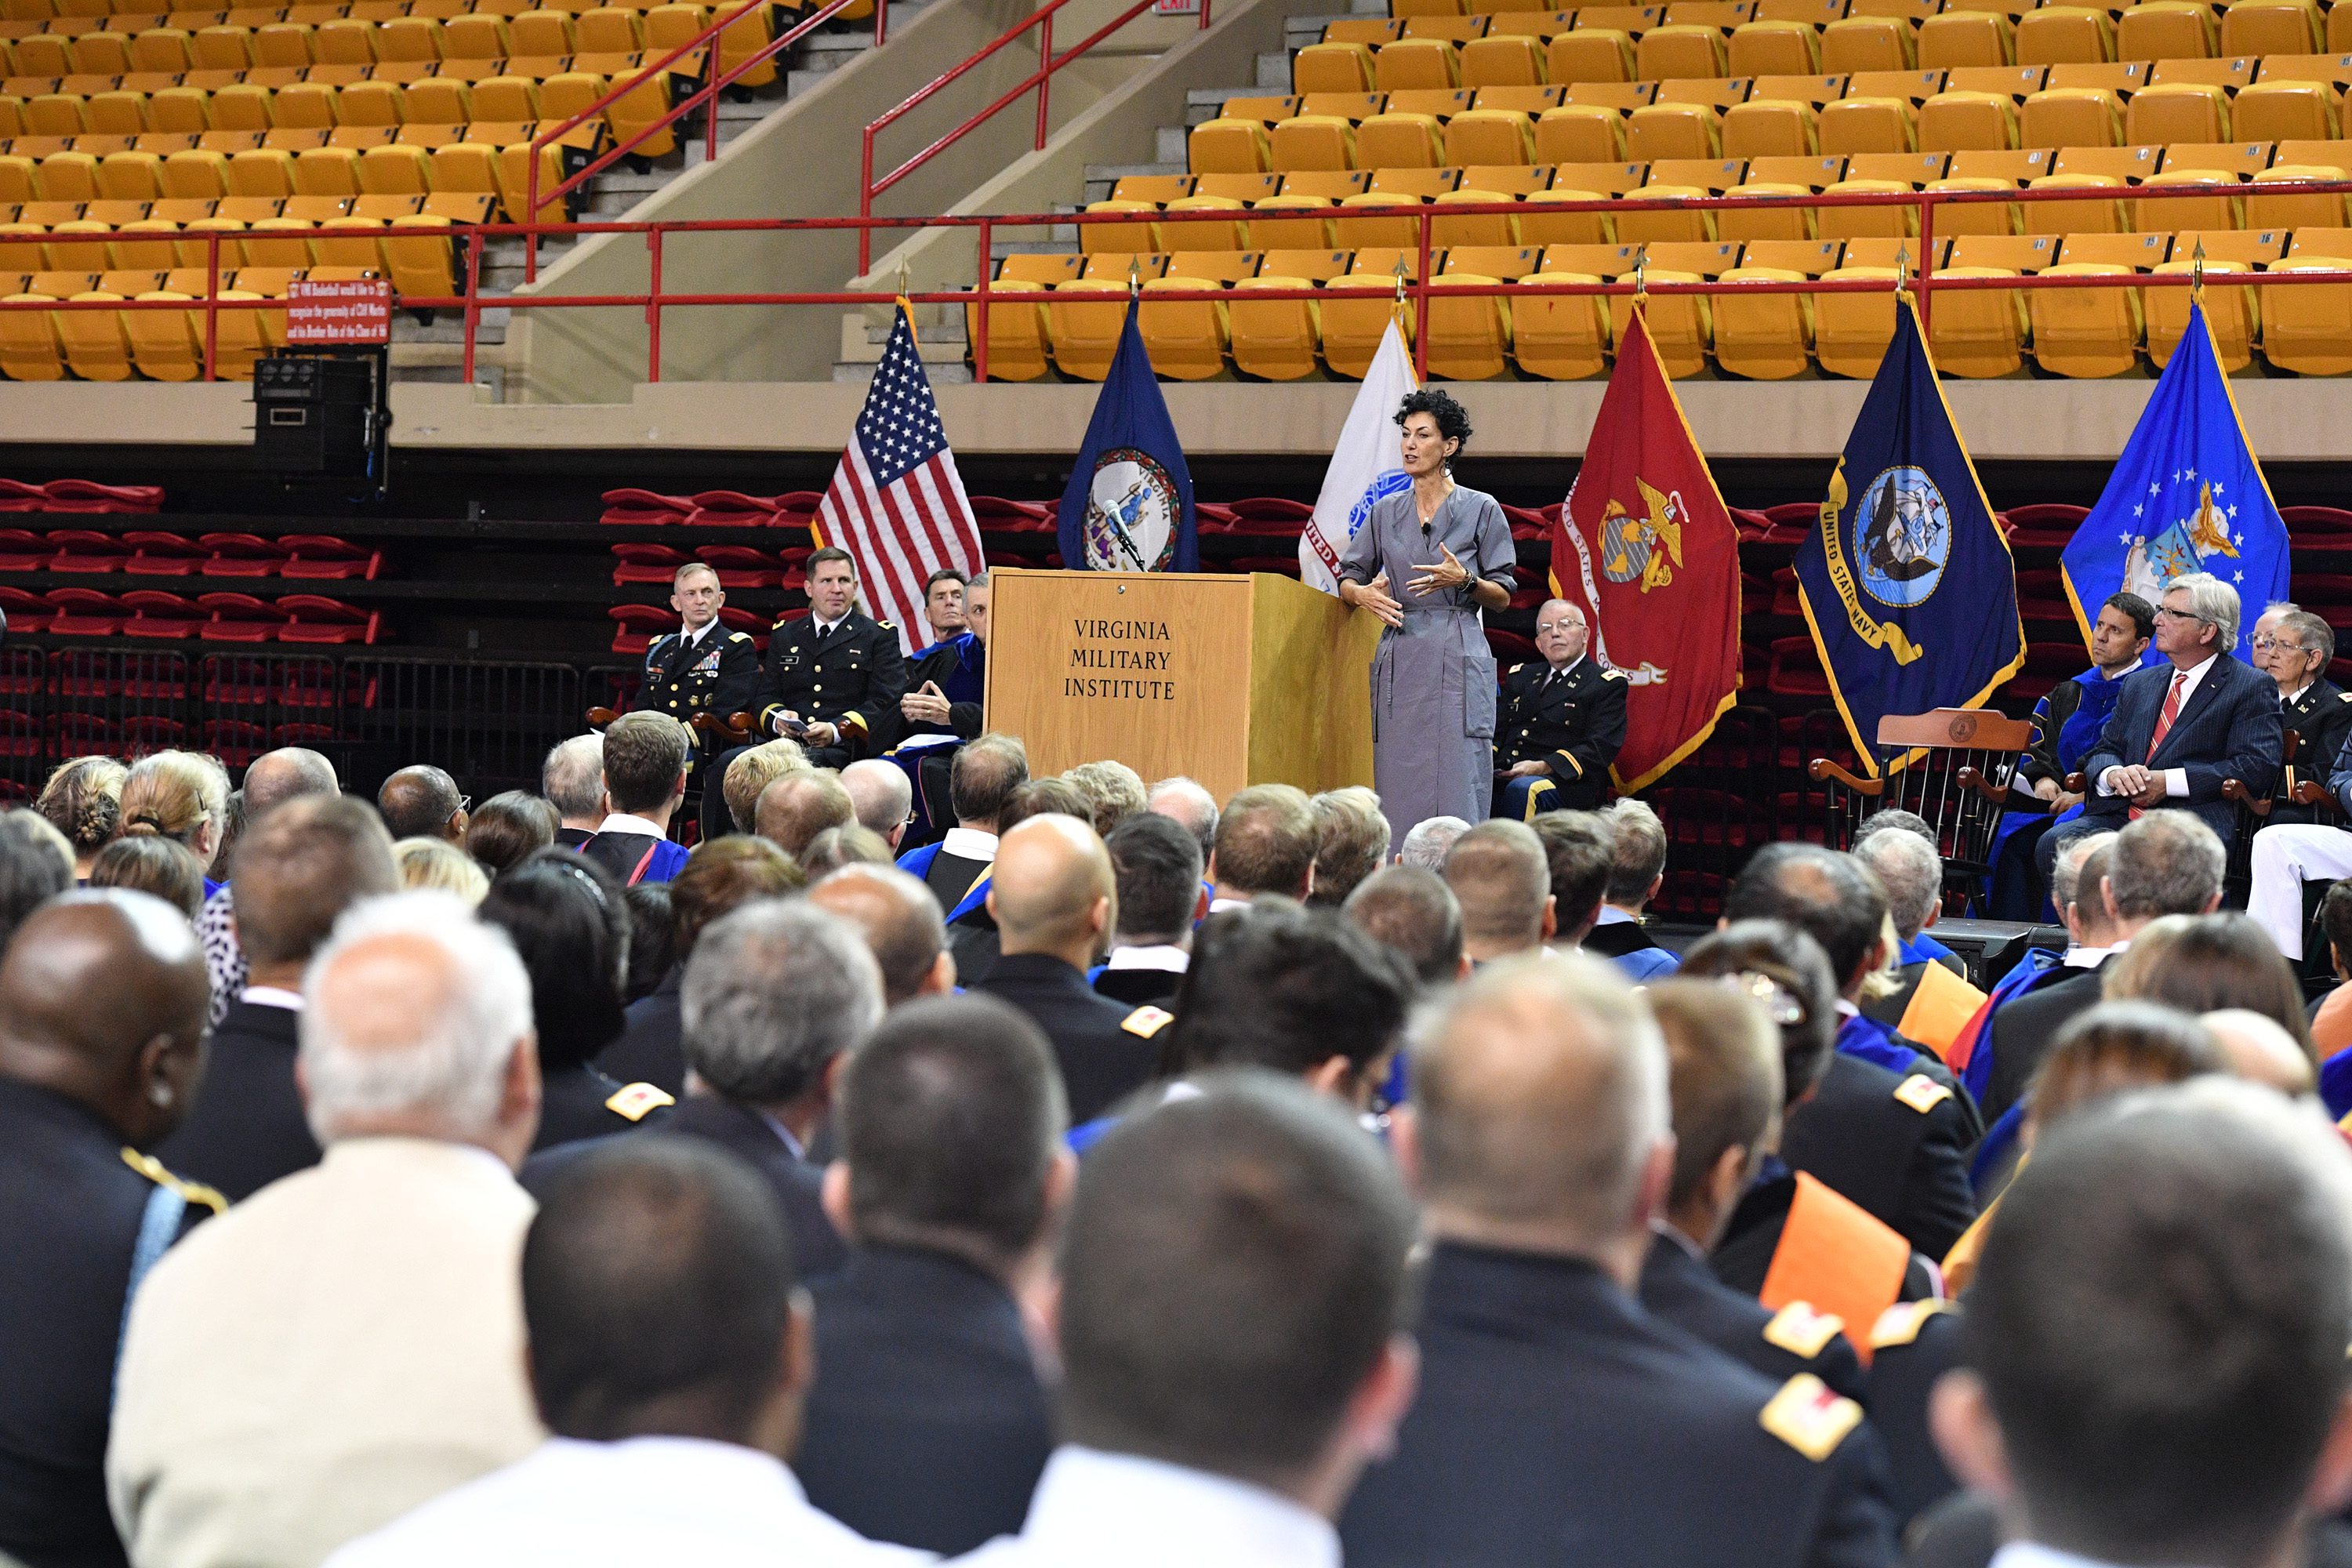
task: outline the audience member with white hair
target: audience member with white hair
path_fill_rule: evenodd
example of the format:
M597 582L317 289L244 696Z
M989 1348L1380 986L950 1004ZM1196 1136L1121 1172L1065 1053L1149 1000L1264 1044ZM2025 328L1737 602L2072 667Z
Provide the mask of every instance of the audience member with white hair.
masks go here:
M909 825L913 805L912 784L905 771L892 763L875 757L850 763L841 773L841 784L850 795L857 824L882 837L894 856Z
M1401 864L1443 874L1445 861L1454 841L1469 829L1471 825L1464 819L1451 815L1424 818L1407 831L1400 846L1397 859Z
M555 843L575 849L593 837L609 812L603 782L603 734L593 732L575 736L559 743L548 752L542 767L542 794L556 807L561 821Z
M520 1458L542 1438L524 1372L519 1259L534 1205L513 1178L540 1121L540 1086L529 977L508 940L449 895L418 891L370 900L345 914L304 975L299 1071L311 1128L326 1152L322 1163L271 1184L168 1254L150 1273L127 1321L108 1456L109 1497L131 1560L145 1568L236 1563L257 1568L310 1568L336 1547L452 1487Z

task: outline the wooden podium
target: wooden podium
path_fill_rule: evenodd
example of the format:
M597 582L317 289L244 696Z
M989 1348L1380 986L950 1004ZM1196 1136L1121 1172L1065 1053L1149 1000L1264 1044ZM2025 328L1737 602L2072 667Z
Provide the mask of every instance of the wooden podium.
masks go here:
M1373 781L1368 671L1381 626L1375 617L1290 578L1277 575L993 570L985 712L988 729L1023 737L1034 775L1056 773L1085 761L1115 758L1150 780L1181 773L1199 780L1222 801L1248 784L1278 781L1313 791Z

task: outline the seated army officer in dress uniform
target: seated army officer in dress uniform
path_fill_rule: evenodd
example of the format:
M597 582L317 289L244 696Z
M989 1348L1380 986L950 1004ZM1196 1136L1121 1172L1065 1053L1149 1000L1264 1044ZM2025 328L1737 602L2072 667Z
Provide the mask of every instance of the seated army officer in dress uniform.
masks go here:
M714 570L698 562L680 567L675 575L670 604L682 618L682 629L656 640L649 648L635 708L662 712L691 727L697 713L709 712L722 717L751 707L760 698L761 668L751 636L724 628L718 619L725 597ZM714 744L698 731L698 743L689 756L690 768L707 761Z
M787 736L800 742L813 766L837 769L863 755L876 754L875 739L895 717L906 686L906 663L898 631L890 623L873 619L856 608L856 570L846 551L829 546L814 552L807 563L808 615L780 620L770 637L763 694L756 710L755 737ZM734 829L720 791L706 790L703 805L703 836L715 838ZM710 776L721 780L740 747L712 760Z
M1563 600L1547 600L1538 614L1537 642L1545 662L1530 661L1513 668L1505 679L1496 732L1496 784L1492 809L1495 815L1528 819L1540 812L1567 808L1590 809L1599 805L1625 732L1625 683L1622 674L1585 658L1589 635L1582 611Z

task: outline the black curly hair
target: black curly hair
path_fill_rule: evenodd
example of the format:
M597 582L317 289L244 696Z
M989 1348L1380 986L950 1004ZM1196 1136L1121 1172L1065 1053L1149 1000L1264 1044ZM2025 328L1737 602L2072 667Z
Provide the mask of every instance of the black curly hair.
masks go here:
M1405 395L1394 418L1394 423L1401 427L1412 414L1426 413L1433 418L1443 437L1458 442L1457 456L1461 447L1465 447L1473 431L1465 409L1448 394L1441 390L1421 388Z

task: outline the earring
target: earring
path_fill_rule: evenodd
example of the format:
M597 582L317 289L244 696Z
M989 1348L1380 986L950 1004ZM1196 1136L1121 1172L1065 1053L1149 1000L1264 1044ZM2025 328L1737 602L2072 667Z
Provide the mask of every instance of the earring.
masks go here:
M149 1094L150 1100L159 1109L167 1109L173 1104L174 1096L172 1088L168 1083L159 1079L150 1084Z

